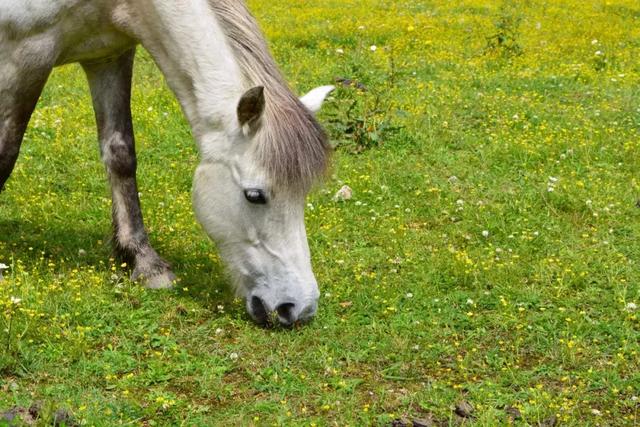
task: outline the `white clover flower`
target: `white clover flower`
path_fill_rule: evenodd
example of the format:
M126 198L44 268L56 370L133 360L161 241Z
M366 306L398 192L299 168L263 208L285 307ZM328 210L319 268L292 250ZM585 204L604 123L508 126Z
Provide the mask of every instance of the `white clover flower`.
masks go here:
M3 263L0 263L0 280L3 280L3 271L9 269L9 266Z
M376 52L378 48L377 47L376 45L371 45L370 49L372 52Z
M481 234L482 234L482 236L486 238L490 236L488 235L490 234L488 230L483 230Z
M21 298L16 298L18 297L11 296L10 299L11 304L16 305L20 304L21 300L22 302Z
M634 303L634 302L630 302L626 304L625 309L630 312L632 311L636 311L638 308L637 304Z

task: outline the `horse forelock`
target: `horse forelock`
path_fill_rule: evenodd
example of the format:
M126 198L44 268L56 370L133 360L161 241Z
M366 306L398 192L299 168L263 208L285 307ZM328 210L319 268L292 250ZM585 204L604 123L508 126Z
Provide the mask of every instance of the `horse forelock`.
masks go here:
M276 186L286 188L298 192L306 192L319 179L323 177L329 164L330 148L326 134L313 115L291 91L271 55L267 45L255 19L241 0L209 0L212 7L249 85L265 87L266 105L261 127L256 136L255 148L257 157Z

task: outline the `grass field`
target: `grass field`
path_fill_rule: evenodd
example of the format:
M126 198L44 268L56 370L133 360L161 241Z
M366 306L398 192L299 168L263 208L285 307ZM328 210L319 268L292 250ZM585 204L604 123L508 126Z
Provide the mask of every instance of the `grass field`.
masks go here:
M640 424L640 22L640 4L635 0L422 1L360 0L322 1L252 0L251 5L288 80L298 93L342 77L355 82L336 91L320 117L337 145L332 176L308 198L307 225L314 267L322 292L318 317L309 325L288 331L255 327L231 293L216 251L194 220L190 200L191 177L199 159L185 119L148 54L138 51L133 105L139 156L139 181L145 221L156 249L171 262L180 279L176 291L152 292L128 281L129 267L110 257L110 196L98 154L93 115L84 76L77 65L56 69L34 114L16 170L0 200L0 262L10 265L0 286L0 411L42 401L43 426L62 407L85 425L180 425L389 426L393 420L431 419L438 425L458 425L462 420L451 408L463 401L475 407L466 425L633 426ZM334 203L332 195L345 183L354 188L353 200Z

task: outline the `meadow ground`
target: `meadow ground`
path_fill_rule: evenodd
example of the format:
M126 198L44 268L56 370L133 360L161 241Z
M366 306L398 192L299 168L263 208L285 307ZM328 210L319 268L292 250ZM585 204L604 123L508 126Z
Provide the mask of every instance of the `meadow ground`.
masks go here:
M319 315L312 324L291 330L256 328L229 290L217 253L194 220L190 204L191 177L198 160L194 144L178 106L146 52L138 52L133 106L139 152L139 181L146 222L156 248L172 263L181 281L174 292L149 292L128 281L129 268L110 258L110 198L98 154L93 115L84 77L77 65L56 69L34 114L16 170L0 200L0 262L10 265L0 286L0 411L42 400L44 418L63 406L86 425L389 425L395 419L431 418L444 426L461 421L451 408L462 400L475 406L467 425L638 425L640 413L640 180L640 6L636 0L423 1L355 0L298 1L254 0L250 2L290 83L298 92L345 77L357 83L335 93L321 116L337 147L332 177L308 198L307 221L313 262L322 293ZM331 196L345 183L354 188L353 200L334 203Z

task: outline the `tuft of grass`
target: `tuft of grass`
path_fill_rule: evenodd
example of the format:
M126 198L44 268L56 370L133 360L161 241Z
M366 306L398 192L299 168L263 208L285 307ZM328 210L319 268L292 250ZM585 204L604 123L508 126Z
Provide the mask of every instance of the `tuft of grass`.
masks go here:
M519 56L523 54L523 49L520 42L520 28L522 21L522 16L520 15L517 7L509 2L502 5L498 19L495 23L495 28L493 33L487 37L487 42L486 51L499 54L505 57Z

